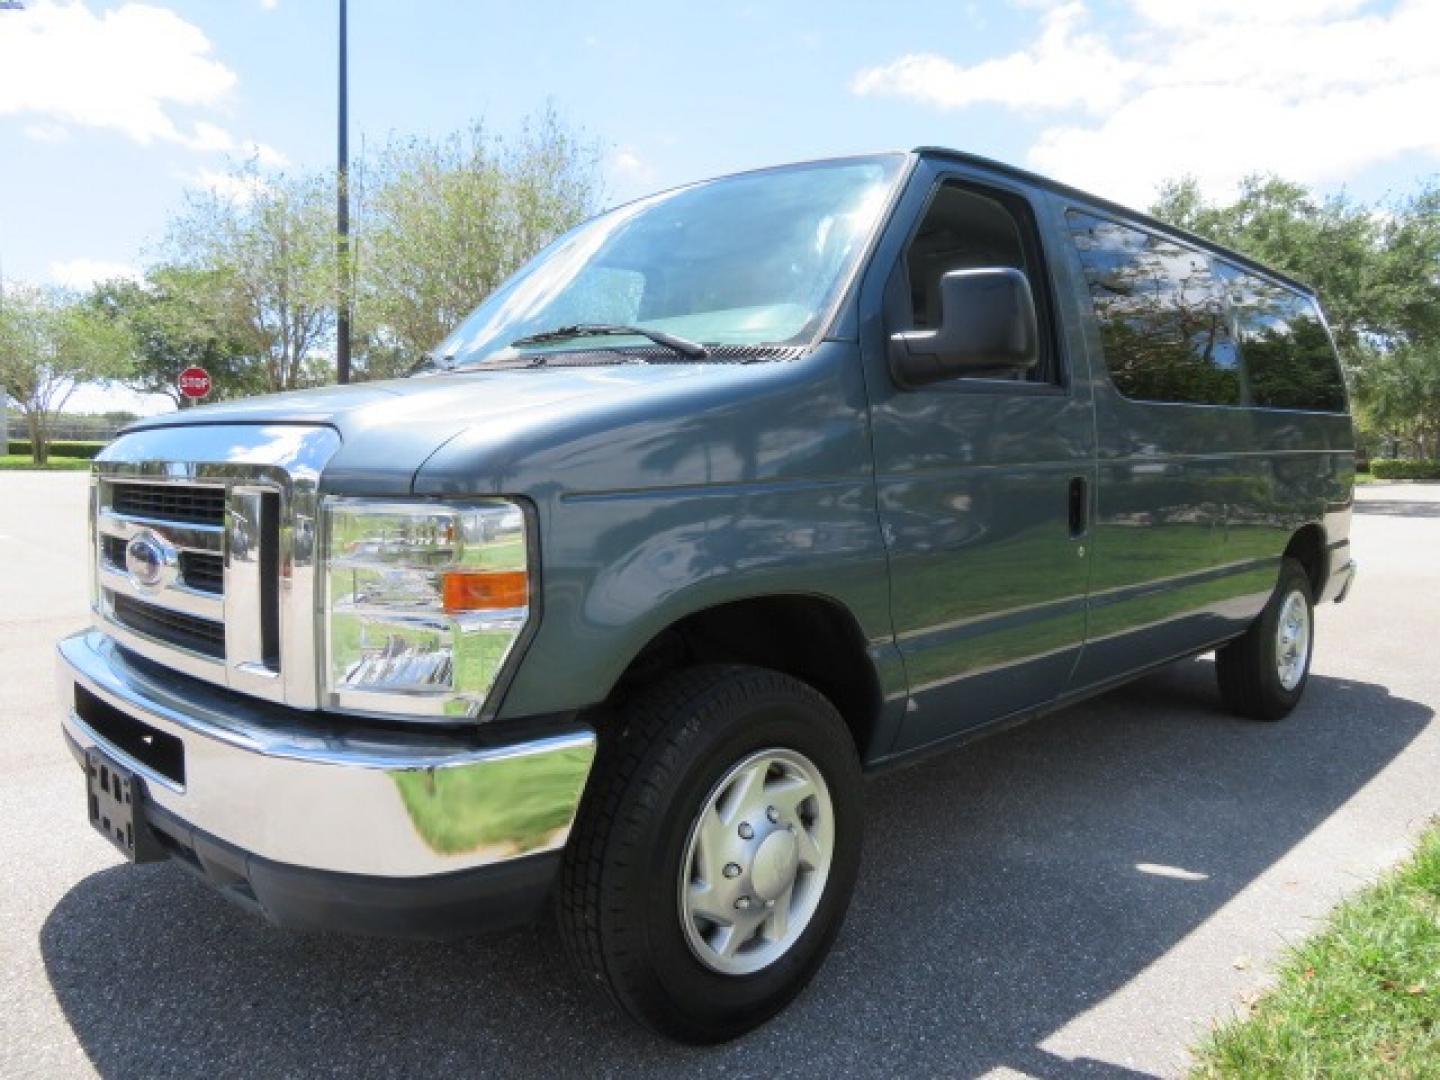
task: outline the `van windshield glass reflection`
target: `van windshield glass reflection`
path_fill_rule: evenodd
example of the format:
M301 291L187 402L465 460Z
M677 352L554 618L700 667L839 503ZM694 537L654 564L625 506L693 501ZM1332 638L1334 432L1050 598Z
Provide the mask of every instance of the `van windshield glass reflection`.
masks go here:
M700 183L633 202L586 222L551 244L481 305L435 352L446 367L521 360L539 355L557 360L568 351L652 346L644 335L591 337L515 346L517 340L563 327L596 323L641 327L712 348L805 345L815 336L860 256L901 171L902 155L881 155L773 169Z

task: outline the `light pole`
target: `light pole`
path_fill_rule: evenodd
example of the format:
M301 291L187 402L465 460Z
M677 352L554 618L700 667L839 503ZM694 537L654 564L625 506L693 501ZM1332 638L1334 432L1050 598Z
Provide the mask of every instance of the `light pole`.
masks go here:
M8 454L8 395L3 384L0 384L0 455ZM0 11L7 10L24 10L23 0L0 0ZM0 269L0 309L3 309L4 293L3 269Z
M351 298L349 258L348 120L347 15L347 0L339 0L338 110L337 167L337 226L336 243L337 265L337 304L336 341L337 381L342 384L350 382L351 368L350 345Z

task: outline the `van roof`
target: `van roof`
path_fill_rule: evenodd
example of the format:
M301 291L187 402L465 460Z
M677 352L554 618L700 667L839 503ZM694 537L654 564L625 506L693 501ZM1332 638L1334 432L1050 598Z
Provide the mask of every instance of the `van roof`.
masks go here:
M928 145L914 148L913 154L931 157L943 157L1008 175L1062 196L1072 197L1120 216L1137 221L1151 228L1168 233L1250 269L1255 270L1314 297L1316 293L1312 287L1239 252L1145 213L1012 165L982 156L945 147Z

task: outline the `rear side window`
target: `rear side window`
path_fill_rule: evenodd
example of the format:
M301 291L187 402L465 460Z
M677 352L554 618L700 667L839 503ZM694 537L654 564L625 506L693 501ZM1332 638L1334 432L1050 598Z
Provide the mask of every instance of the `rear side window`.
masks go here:
M1221 263L1220 269L1227 282L1252 404L1260 407L1343 412L1346 406L1343 382L1337 360L1314 300L1272 282Z
M1067 214L1071 234L1078 250L1101 331L1103 351L1112 382L1125 397L1147 401L1239 406L1242 396L1238 351L1229 327L1222 287L1207 255L1164 238L1077 211Z

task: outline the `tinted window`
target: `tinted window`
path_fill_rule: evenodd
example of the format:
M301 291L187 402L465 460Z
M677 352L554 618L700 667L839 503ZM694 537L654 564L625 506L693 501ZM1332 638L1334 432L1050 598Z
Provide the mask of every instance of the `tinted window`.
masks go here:
M1041 382L1056 381L1056 371L1048 330L1047 292L1038 273L1041 261L1034 228L1027 205L1013 197L984 193L953 182L940 185L905 254L905 270L908 281L912 326L916 329L934 329L941 323L940 282L944 275L955 270L999 267L1017 269L1026 274L1034 294L1041 334L1040 362L1028 371L1002 374L977 372L976 378L1003 378Z
M1332 411L1345 411L1344 385L1334 352L1313 300L1285 287L1221 264L1221 270L1228 283L1252 404L1263 407Z
M1114 385L1127 397L1152 401L1236 405L1242 401L1237 351L1229 329L1221 288L1206 255L1169 240L1082 213L1069 212L1070 229L1078 249L1099 323L1105 359Z

